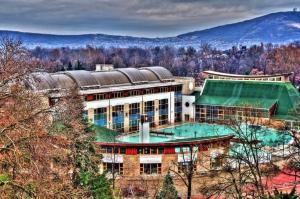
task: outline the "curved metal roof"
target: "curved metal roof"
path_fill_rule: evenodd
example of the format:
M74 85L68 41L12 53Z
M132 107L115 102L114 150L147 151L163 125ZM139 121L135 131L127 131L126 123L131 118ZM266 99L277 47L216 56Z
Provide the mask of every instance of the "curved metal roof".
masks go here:
M149 70L156 74L161 81L173 80L174 78L171 72L165 68L160 66L151 66L153 67L148 67L142 68L148 70Z
M160 82L160 80L157 75L153 72L149 70L143 69L138 70L143 74L147 81L154 82Z
M99 86L99 82L92 76L90 71L81 70L77 70L75 71L68 71L62 72L62 73L67 75L73 79L77 83L78 87L98 86Z
M138 83L146 82L147 81L145 76L140 72L141 71L135 68L121 68L116 70L119 71L126 75L133 84Z
M103 72L104 71L100 72L93 72L91 73L94 78L98 81L101 86L114 85L131 85L131 83L127 76L124 74L118 71L109 71Z
M173 80L173 76L166 68L155 66L157 67L148 67L140 69L132 68L125 68L109 71L101 71L95 72L82 70L70 71L65 71L51 74L44 72L33 73L27 82L29 86L33 89L39 90L58 89L67 89L76 87L84 89L91 88L111 87L120 85L125 86L137 84L144 84L158 82L163 82L169 80Z
M56 89L57 88L62 89L68 89L72 88L77 87L77 84L72 78L65 74L59 73L55 74L52 74L51 76L54 81L56 81L57 85Z
M54 81L49 73L43 72L39 72L35 73L32 73L31 80L32 80L37 83L34 84L34 89L40 90L55 89L57 86L56 81Z

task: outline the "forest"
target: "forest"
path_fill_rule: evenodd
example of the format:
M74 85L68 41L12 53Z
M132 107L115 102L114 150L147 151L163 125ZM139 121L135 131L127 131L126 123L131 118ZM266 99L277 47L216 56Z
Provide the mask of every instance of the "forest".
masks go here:
M202 44L198 49L191 47L181 48L169 47L171 46L148 48L145 49L141 48L106 48L90 46L75 49L66 47L62 48L49 49L38 47L30 51L33 58L39 60L43 66L42 68L50 72L54 72L66 70L78 70L82 69L89 70L94 70L97 63L102 64L113 64L115 68L134 67L143 67L159 65L168 68L175 76L191 76L198 80L200 72L206 70L212 70L229 73L238 74L270 74L286 72L295 72L291 77L292 81L295 85L300 85L300 42L295 42L287 45L280 45L266 44L254 45L249 47L245 46L234 46L230 49L226 50L220 50L213 48L208 44Z

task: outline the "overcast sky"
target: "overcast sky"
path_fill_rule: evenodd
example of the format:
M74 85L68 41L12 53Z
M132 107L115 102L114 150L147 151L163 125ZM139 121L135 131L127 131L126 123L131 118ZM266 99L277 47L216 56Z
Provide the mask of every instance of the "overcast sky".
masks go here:
M0 29L43 33L62 34L105 33L103 34L126 35L152 37L158 37L173 36L195 30L199 30L224 24L252 18L273 12L284 11L290 11L295 7L300 6L300 0L0 0Z

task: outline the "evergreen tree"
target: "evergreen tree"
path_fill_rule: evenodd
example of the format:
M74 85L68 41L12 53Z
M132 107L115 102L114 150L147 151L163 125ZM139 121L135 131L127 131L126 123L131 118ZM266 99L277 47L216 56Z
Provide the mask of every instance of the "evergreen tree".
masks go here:
M279 192L276 188L273 195L269 195L268 199L298 199L300 198L299 195L297 195L295 186L291 191L292 192L288 193Z
M75 70L80 70L84 69L82 64L78 59L75 66Z
M73 67L71 62L69 62L67 68L68 71L73 70Z
M172 199L177 199L178 197L178 193L174 185L172 177L170 174L170 172L168 172L164 179L163 185L161 189L156 198L157 199L167 199L165 198Z

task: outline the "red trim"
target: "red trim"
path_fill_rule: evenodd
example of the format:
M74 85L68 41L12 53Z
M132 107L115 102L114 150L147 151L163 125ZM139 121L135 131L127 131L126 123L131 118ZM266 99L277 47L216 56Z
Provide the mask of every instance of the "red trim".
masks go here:
M203 145L212 143L216 142L225 141L228 143L235 137L233 136L221 136L223 137L215 138L210 138L201 140L189 141L166 142L158 143L119 143L101 142L95 142L96 145L103 146L119 146L132 148L135 147L170 147L183 146L198 145L203 144Z
M164 150L164 154L175 154L175 148L173 147L165 147Z
M94 95L90 94L92 95L87 95L86 97L86 101L93 101L94 99Z
M126 148L126 155L136 155L137 153L137 149L135 148Z

